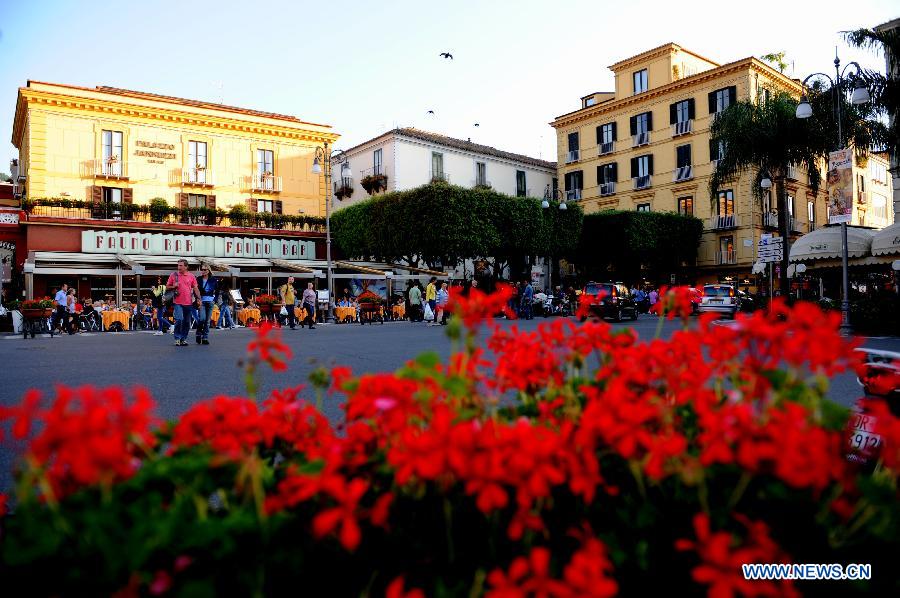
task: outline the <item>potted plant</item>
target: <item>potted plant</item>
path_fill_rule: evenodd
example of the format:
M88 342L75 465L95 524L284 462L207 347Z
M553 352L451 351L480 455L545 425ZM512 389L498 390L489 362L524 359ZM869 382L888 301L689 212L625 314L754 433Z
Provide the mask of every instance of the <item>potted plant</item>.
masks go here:
M156 197L151 199L149 207L151 222L163 222L165 218L169 213L169 206L167 201L161 197Z
M362 186L370 195L387 189L387 175L383 174L372 174L364 177L361 181Z
M54 303L51 298L45 296L43 298L23 301L19 308L24 318L30 318L51 317L54 307Z
M246 226L249 219L249 212L246 206L242 203L231 206L229 210L228 215L231 226L236 226L241 227Z
M339 200L351 197L354 190L352 186L348 185L343 185L339 186L336 182L334 192L334 196Z
M256 303L258 305L261 314L278 313L283 305L278 298L273 295L267 294L262 294L257 296Z

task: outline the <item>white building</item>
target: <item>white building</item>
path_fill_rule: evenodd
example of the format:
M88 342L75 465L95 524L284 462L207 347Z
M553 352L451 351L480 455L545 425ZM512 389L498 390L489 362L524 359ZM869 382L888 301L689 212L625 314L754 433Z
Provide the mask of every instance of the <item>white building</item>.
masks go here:
M375 175L386 175L386 189L374 192L408 190L440 179L454 185L471 188L481 185L489 186L495 191L512 196L544 197L546 189L556 189L556 163L504 151L469 141L457 139L412 128L398 128L349 149L343 156L349 162L353 177L353 191L351 196L335 203L335 210L372 196L362 186L366 178ZM336 179L335 188L339 190L343 183ZM336 163L334 173L341 172Z

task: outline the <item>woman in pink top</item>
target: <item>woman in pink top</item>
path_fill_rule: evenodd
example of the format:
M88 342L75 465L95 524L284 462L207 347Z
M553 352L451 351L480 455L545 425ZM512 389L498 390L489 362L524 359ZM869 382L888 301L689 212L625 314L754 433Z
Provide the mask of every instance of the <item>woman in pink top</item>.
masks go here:
M200 303L200 294L196 279L188 270L187 259L178 259L177 272L170 275L166 284L167 290L175 290L174 302L175 332L175 346L187 346L186 339L190 330L192 305Z

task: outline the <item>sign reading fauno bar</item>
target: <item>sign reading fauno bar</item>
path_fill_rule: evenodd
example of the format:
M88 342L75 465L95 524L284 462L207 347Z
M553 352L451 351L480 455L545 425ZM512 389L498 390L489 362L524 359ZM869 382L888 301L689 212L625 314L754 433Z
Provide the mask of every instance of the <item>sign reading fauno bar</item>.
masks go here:
M255 258L298 260L313 259L315 254L315 242L287 239L272 239L249 237L231 237L112 231L84 230L82 234L82 252L90 253L176 256L180 257Z

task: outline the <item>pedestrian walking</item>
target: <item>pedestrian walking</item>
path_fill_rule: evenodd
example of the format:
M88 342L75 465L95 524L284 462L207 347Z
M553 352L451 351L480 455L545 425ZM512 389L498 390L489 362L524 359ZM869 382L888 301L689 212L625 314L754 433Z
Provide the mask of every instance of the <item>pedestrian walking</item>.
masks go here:
M410 305L410 322L421 322L423 319L422 296L422 292L419 282L414 282L409 290L408 297Z
M217 301L217 305L219 306L219 317L216 324L217 328L223 329L221 328L234 329L235 327L232 311L233 300L229 288L220 289Z
M74 335L76 332L76 324L77 300L75 294L75 287L68 289L66 300L66 311L67 309L65 330L70 335Z
M168 277L166 285L167 290L173 293L175 325L175 346L187 346L186 339L190 331L191 318L196 304L200 302L201 297L196 278L188 270L187 259L178 259L177 270Z
M170 327L170 324L166 316L167 306L163 300L166 291L166 287L163 283L161 277L157 277L156 284L151 290L152 294L152 299L153 305L156 311L156 315L157 331L153 334L158 335L162 335L167 333Z
M435 317L433 325L446 325L446 309L449 299L449 293L446 280L440 283L440 288L436 294L436 306Z
M436 284L437 278L432 276L425 290L425 299L432 312L435 322L437 321L436 312L436 308L437 288Z
M211 267L207 264L201 265L201 275L197 281L200 297L200 303L198 307L199 316L196 331L196 344L209 345L209 332L213 306L218 292L218 280L212 273Z
M279 288L279 293L287 313L285 317L286 320L292 330L296 328L296 317L294 311L297 302L294 284L295 280L294 277L289 277L286 283Z
M524 280L522 294L521 293L522 300L520 317L529 320L533 319L532 311L534 295L534 290L530 282L531 281Z
M67 301L68 291L68 285L63 283L54 296L55 310L51 318L51 330L56 328L57 325L64 326L68 319Z
M315 329L315 318L317 295L312 282L307 282L307 288L303 291L302 300L302 306L306 311L306 317L301 326L307 322L309 325L309 329Z
M649 296L649 303L651 308L657 304L659 296L658 291L654 288L650 291Z

